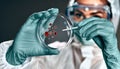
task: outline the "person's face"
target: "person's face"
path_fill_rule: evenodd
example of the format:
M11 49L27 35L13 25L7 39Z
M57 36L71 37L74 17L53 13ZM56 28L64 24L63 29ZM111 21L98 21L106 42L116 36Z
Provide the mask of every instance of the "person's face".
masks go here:
M71 18L78 22L79 21L80 21L86 18L94 17L107 18L107 12L101 9L89 9L89 11L86 7L86 9L81 8L83 9L79 8L80 9L75 9L73 18ZM77 2L79 5L92 6L103 6L107 4L107 1L105 0L77 0ZM81 16L81 14L82 14L82 15Z

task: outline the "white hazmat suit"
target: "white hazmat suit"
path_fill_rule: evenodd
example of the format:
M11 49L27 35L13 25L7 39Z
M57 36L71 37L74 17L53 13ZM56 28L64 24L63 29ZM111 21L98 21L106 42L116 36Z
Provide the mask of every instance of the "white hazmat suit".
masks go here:
M11 45L13 42L13 40L2 42L0 45L0 69L107 69L103 58L101 50L100 50L96 44L87 46L82 45L80 42L75 39L74 38L74 42L72 42L70 46L67 47L57 55L43 56L31 57L27 58L27 59L24 63L20 65L14 66L10 64L6 61L6 53L8 49ZM113 19L117 19L112 21L115 25L116 30L117 29L118 21L119 18L114 18L117 12L119 15L119 12L115 11L115 13L113 13ZM111 4L113 5L112 7L114 11L116 9L113 7L117 6L116 8L118 9L119 7L118 6L119 4L114 3L120 1L118 0L111 0ZM55 42L51 44L53 45L53 46L57 44L57 45L62 46L66 45L64 44L66 43ZM69 3L69 5L73 5L72 4L74 1L75 0L71 0ZM118 16L120 15L116 16L116 17L120 17Z

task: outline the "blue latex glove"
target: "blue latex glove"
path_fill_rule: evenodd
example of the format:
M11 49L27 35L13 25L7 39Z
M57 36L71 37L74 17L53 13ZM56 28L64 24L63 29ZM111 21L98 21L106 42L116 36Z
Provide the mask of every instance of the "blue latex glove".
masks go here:
M82 21L80 23L79 22L77 26L80 28L76 30L75 29L75 33L79 40L82 41L83 37L84 38L87 40L93 39L95 42L101 49L103 53L104 59L106 63L108 69L120 69L120 53L118 48L116 35L115 33L113 24L109 21L105 19L101 18L98 18L93 17L86 19Z
M49 10L36 13L32 14L28 19L24 25L23 25L21 29L17 35L17 36L14 41L12 45L8 50L6 54L6 59L9 63L13 65L17 65L21 64L25 61L27 57L37 56L48 55L55 55L59 53L60 52L56 49L50 48L45 48L47 47L43 46L43 43L37 39L37 37L36 30L38 25L42 25L40 26L44 28L44 30L41 30L43 33L48 29L49 23L54 22L55 19L59 11L57 10L59 9L51 8L53 9L49 9ZM47 20L50 18L51 18L51 20ZM42 34L41 36L44 38L44 37Z

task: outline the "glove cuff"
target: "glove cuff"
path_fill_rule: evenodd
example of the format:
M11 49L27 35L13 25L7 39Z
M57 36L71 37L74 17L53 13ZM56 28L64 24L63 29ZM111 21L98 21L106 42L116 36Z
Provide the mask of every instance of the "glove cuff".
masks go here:
M4 69L2 68L7 69L14 69L12 68L17 69L25 68L23 67L27 65L31 62L31 58L27 58L23 64L22 65L18 65L16 66L12 65L9 63L8 63L6 59L8 59L6 57L6 53L8 49L11 45L13 42L13 40L8 40L10 41L7 41L0 43L0 57L1 55L0 60L1 58L0 64L3 64L1 65L0 65L0 69Z
M13 49L12 50L13 46L10 46L7 51L6 54L6 61L11 64L14 65L19 65L24 63L27 57L26 56L21 53L23 52L19 52Z

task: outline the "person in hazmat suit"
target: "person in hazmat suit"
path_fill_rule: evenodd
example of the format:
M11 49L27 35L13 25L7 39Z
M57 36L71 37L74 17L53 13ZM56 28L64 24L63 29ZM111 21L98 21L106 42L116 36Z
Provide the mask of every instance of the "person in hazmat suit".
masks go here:
M74 30L75 37L72 43L62 51L61 52L54 48L47 49L47 48L43 46L41 42L38 42L38 40L36 37L36 33L35 31L38 24L39 24L44 28L46 27L49 22L50 21L54 21L59 11L57 8L53 8L49 9L46 11L42 11L37 13L33 13L27 20L23 26L22 26L15 39L13 40L2 42L0 45L0 69L120 69L120 52L118 48L116 34L114 27L115 26L116 27L117 22L117 18L113 18L118 16L113 15L116 14L119 8L115 7L116 5L115 1L118 3L119 0L114 0L110 1L104 0L79 0L73 1L75 0L70 0L70 1L66 10L66 14L68 17L72 22L74 26L79 27L80 27L80 29ZM65 44L59 42L57 45L62 46ZM52 19L48 21L48 23L44 23L47 21L50 16ZM115 11L116 12L114 14L113 11ZM115 24L113 19L115 19ZM117 11L114 10L117 8ZM51 44L54 45L54 44L55 43Z

